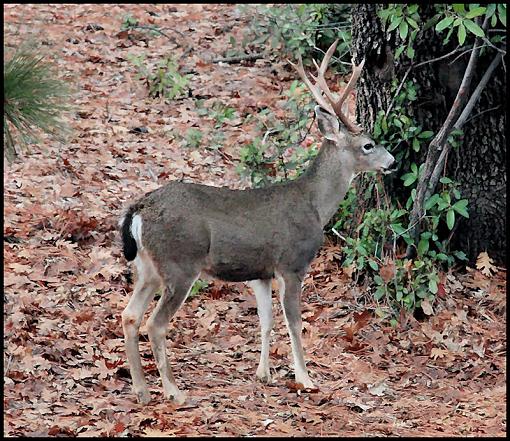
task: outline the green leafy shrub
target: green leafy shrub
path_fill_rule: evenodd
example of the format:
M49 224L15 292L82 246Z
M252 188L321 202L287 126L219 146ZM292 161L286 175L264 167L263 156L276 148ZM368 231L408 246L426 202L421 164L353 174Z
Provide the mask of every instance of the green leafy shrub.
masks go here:
M47 59L47 55L41 54L40 50L26 45L20 47L7 57L7 60L4 64L4 132L5 154L8 160L13 160L17 154L16 147L26 147L28 142L39 139L37 135L41 132L59 137L63 136L69 130L61 118L63 112L69 109L70 90L67 84L58 78L56 71L52 63Z
M207 280L197 279L194 283L187 298L187 300L189 300L195 297L196 297L206 290L209 286L209 282Z
M354 182L361 190L357 193L352 188L340 206L332 231L342 238L345 257L344 265L357 274L369 275L373 283L375 301L384 303L391 308L393 321L401 307L413 311L427 301L427 313L432 313L430 307L436 300L436 296L441 288L441 274L458 261L466 261L466 256L462 251L450 249L449 242L459 216L469 217L468 201L462 197L458 184L447 176L442 176L434 193L425 200L422 222L422 231L415 244L409 233L411 211L416 194L416 187L424 166L417 161L423 148L427 148L435 134L430 128L419 125L408 109L420 93L418 84L403 79L392 84L393 97L389 108L379 112L373 127L374 140L392 152L399 166L397 176L400 181L399 197L389 198L380 183L370 174ZM504 15L506 8L502 5L436 5L436 14L425 22L421 21L419 4L392 4L378 12L385 25L387 34L396 34L397 42L396 59L407 57L407 63L414 58L413 44L422 29L433 27L439 33L447 31L444 44L455 34L459 44L464 45L469 38L481 37L483 32L476 23L477 18L488 18L493 28L497 23L506 26ZM453 129L447 141L455 150L462 143L462 131ZM485 36L489 45L504 41L502 34L493 33ZM408 244L416 246L416 257L410 260L404 256Z
M153 98L162 97L170 99L174 99L180 97L185 96L187 92L187 88L191 75L186 74L181 76L177 62L173 58L169 56L160 61L154 66L148 66L144 55L135 56L130 54L127 58L137 69L137 79L143 79L149 90L149 96Z
M440 240L439 229L444 226L451 231L454 227L456 214L468 217L467 200L462 198L457 184L446 176L441 178L441 188L425 202L424 229L417 244L417 258L413 260L404 258L406 246L413 243L408 231L410 212L416 193L416 185L423 168L412 161L410 151L418 152L433 135L432 131L417 124L407 110L407 104L416 99L417 86L409 81L403 85L395 97L394 106L387 115L381 110L377 116L373 131L373 139L393 153L401 170L400 179L403 185L403 195L407 190L407 198L404 203L388 197L380 180L370 173L356 180L339 207L332 230L344 242L342 250L345 254L344 266L359 274L363 273L372 278L374 285L374 299L378 302L382 301L393 311L389 318L396 317L402 306L412 312L426 299L432 305L438 291L439 275L458 260L466 260L463 252L449 250L448 240ZM460 132L453 132L450 142L457 146ZM394 92L398 87L395 82Z
M350 27L350 4L290 4L268 5L253 5L239 6L244 13L252 17L250 31L243 40L243 47L247 45L261 45L281 50L283 55L295 59L299 53L306 59L321 53L321 49L329 47L336 38L341 39L338 47L339 59L344 61L350 67L350 44L351 40ZM345 70L341 65L340 70Z
M284 94L287 98L284 105L287 117L283 120L278 118L268 109L262 110L257 116L259 129L263 135L257 137L241 149L240 161L238 172L243 176L249 176L253 187L264 186L271 183L291 179L300 175L311 159L315 157L317 149L315 144L304 148L301 144L307 134L311 123L310 117L313 113L313 104L309 99L309 95L305 91L304 86L300 86L296 80Z
M192 128L188 128L184 137L184 145L190 148L198 148L201 144L201 143L203 136L202 132L199 129L191 127Z

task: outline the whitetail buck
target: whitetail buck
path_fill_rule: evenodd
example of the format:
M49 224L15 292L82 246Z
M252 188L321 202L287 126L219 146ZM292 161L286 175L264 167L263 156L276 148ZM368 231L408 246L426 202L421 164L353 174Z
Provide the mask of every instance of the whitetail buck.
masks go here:
M308 170L295 180L262 188L242 190L234 190L190 183L172 182L146 195L130 207L120 223L124 254L127 260L134 260L137 268L137 282L132 296L122 315L127 356L132 376L133 388L139 402L148 403L150 396L142 369L138 343L139 326L145 312L159 287L165 288L147 324L152 349L162 381L165 397L182 403L186 397L177 387L166 353L166 331L169 321L185 300L193 284L201 274L229 281L247 281L255 293L261 328L261 354L256 376L265 383L270 381L269 353L270 335L273 324L271 280L277 278L285 320L289 331L295 370L295 380L307 388L313 387L306 368L301 339L302 326L300 305L301 285L310 263L323 242L323 228L338 208L354 176L363 171L388 172L394 161L393 156L363 133L342 111L342 106L360 74L363 64L354 67L351 79L341 97L337 99L330 91L323 76L336 46L336 41L325 54L314 85L307 77L300 57L298 66L294 66L319 105L314 108L319 128L324 138L320 151Z

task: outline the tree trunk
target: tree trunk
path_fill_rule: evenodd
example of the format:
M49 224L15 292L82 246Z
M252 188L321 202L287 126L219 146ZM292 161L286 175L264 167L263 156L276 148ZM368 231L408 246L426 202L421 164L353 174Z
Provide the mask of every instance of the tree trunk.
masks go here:
M457 149L452 151L447 159L446 175L459 183L462 197L468 199L469 219L457 217L457 224L451 242L452 248L464 251L472 262L481 251L486 251L500 263L506 260L506 139L505 135L506 117L506 76L501 62L472 112L473 119L465 124L463 141ZM360 121L368 130L372 130L378 111L387 109L392 98L391 85L396 78L400 82L411 63L404 54L397 62L393 56L395 49L402 43L394 31L389 41L377 15L378 5L357 4L353 6L352 21L353 52L357 63L365 56L366 60L363 76L358 84L357 109ZM408 114L417 120L424 130L438 131L445 119L458 90L469 56L469 52L450 65L452 58L427 64L411 70L407 80L419 85L417 100L409 104ZM442 44L444 36L440 36L431 28L418 37L414 44L415 54L415 64L438 57L452 50L455 46L455 34L447 47ZM495 54L489 53L479 59L477 72L472 84L471 90L476 86ZM406 170L395 176L390 184L391 191L402 191L400 177ZM423 145L421 151L416 155L412 152L411 157L418 165L425 160L426 149ZM433 15L433 6L421 6L420 15L425 19Z

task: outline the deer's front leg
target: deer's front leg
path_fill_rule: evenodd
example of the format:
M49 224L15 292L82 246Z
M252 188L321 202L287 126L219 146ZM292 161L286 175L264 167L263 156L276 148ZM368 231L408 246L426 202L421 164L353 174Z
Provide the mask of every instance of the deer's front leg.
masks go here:
M301 295L301 287L302 279L294 272L289 274L283 274L278 278L280 290L280 299L287 327L289 332L294 362L295 376L296 383L301 383L306 388L313 388L314 386L308 374L304 358L304 354L301 340L302 324L300 299Z
M271 379L269 361L270 336L273 325L272 308L272 302L271 279L268 280L256 280L248 282L248 284L253 290L255 294L257 303L257 310L260 322L261 330L261 351L259 364L255 375L264 383L269 383Z

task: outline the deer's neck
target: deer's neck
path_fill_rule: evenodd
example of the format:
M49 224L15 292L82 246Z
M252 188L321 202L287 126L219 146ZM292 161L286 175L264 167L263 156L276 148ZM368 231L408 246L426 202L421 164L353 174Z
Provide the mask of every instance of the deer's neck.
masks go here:
M312 204L319 214L320 220L323 226L325 226L337 210L340 203L343 199L355 174L351 156L344 150L339 148L329 141L325 140L322 145L320 151L310 167L302 177L303 190L308 193Z

